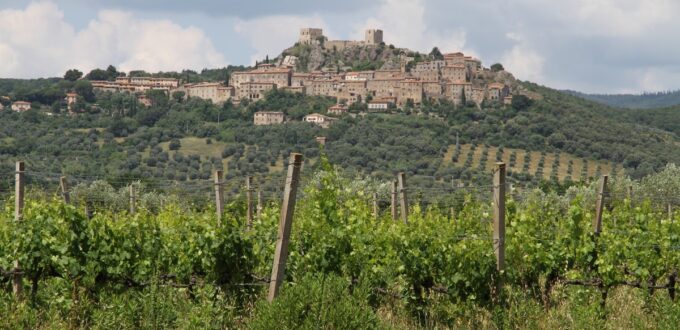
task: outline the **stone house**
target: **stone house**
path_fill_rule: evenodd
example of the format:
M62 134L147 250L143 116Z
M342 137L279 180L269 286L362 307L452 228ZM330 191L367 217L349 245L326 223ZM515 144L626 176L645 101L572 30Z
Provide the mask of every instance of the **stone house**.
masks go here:
M188 84L184 85L183 89L185 92L187 97L195 97L203 99L207 99L211 100L214 104L220 104L225 102L234 96L234 87L230 86L224 86L219 83L215 83L203 82L205 83Z
M262 99L268 91L276 89L277 85L273 83L257 82L248 82L240 84L240 88L235 89L236 91L236 97L239 102L245 99L256 101Z
M509 87L504 84L500 83L491 83L487 85L488 92L488 96L489 100L496 101L502 101L505 97L509 95Z
M467 70L465 65L459 64L453 65L447 65L441 68L441 73L442 71L441 77L443 80L447 80L451 82L468 81Z
M422 103L423 91L423 84L420 80L413 78L407 78L399 81L396 94L397 98L397 105L402 106L406 105L409 101L416 105Z
M331 115L340 116L347 113L348 112L348 108L346 105L342 104L336 104L328 108L327 112Z
M322 127L323 128L328 128L332 122L333 122L338 119L331 117L329 117L318 113L315 113L304 116L303 121L306 122L313 123Z
M31 104L30 102L22 101L16 101L11 104L11 109L14 111L18 112L22 112L27 111L31 109Z
M254 125L266 125L279 124L284 122L284 112L261 111L254 113Z

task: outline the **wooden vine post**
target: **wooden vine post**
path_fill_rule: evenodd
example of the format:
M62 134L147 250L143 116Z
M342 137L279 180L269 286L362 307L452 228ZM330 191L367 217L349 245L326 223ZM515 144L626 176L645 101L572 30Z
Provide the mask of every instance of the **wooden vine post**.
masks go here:
M262 206L263 201L262 190L260 189L258 189L257 196L257 202L256 215L258 219L261 218L262 208L263 210L263 204Z
M378 206L378 197L377 193L373 193L373 217L377 219L379 215Z
M408 201L405 186L405 176L404 172L400 172L397 176L399 196L400 196L400 209L402 221L406 224L408 221Z
M277 296L285 274L286 263L288 255L288 248L289 240L296 200L296 196L303 156L297 153L292 153L290 157L284 192L277 240L268 295L268 301L272 302Z
M392 183L391 196L391 212L392 220L396 221L397 219L397 181L393 179Z
M16 162L15 179L15 212L14 217L15 222L19 222L22 221L24 204L25 176L25 165L23 161ZM13 293L16 298L20 299L22 296L23 287L22 282L22 277L20 274L20 266L18 260L14 260L14 265L12 281Z
M65 204L70 204L70 194L68 182L65 176L61 176L63 177L60 177L60 186L63 199L63 200Z
M218 226L220 226L223 212L223 205L224 201L223 196L223 183L221 180L223 173L221 170L215 170L214 175L215 197L217 222Z
M130 201L129 199L130 207L130 214L134 215L136 212L136 192L132 183L129 187L129 191Z
M252 176L247 176L246 179L246 188L247 210L247 226L248 228L252 228L253 218L253 208L252 187Z
M505 212L506 172L505 163L500 162L496 164L496 169L494 173L493 184L493 242L497 265L496 269L498 278L496 280L496 297L500 296L502 287L503 286L502 275L505 269Z
M597 197L595 218L593 218L593 232L596 236L600 234L602 229L602 217L604 205L604 199L606 192L606 188L608 179L608 175L603 175L601 178Z
M506 176L506 168L504 163L500 162L496 164L496 170L494 174L493 185L494 197L493 199L494 203L493 222L494 220L493 231L494 250L496 255L497 269L499 272L504 271L505 267L505 198L506 186L505 182Z

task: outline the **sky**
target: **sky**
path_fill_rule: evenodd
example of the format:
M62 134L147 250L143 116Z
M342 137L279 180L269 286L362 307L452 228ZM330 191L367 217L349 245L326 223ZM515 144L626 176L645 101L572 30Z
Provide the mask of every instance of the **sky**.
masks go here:
M222 67L228 65L249 65L266 56L273 57L296 42L300 27L320 27L330 39L361 39L366 28L382 28L386 43L428 53L435 45L445 52L460 51L480 58L485 66L499 62L519 79L531 81L554 88L596 93L632 93L680 90L680 43L676 34L680 29L680 0L402 0L220 0L113 0L0 0L0 78L30 78L60 76L68 69L75 68L85 72L112 64L120 70L175 71Z

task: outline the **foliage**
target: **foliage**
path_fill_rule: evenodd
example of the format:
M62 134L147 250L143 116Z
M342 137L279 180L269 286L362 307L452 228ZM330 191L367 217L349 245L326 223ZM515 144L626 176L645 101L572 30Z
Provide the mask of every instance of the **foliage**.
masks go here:
M73 82L81 78L82 78L83 74L82 72L76 69L69 69L64 75L64 79Z
M493 72L497 72L505 70L502 64L500 63L495 63L490 66L491 71Z

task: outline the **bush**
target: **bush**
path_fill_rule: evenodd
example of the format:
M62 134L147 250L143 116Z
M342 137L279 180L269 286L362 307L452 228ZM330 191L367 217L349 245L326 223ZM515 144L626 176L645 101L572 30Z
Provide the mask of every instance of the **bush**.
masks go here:
M173 139L169 144L169 149L172 150L178 150L181 148L181 144L179 140L180 139Z
M252 329L374 329L379 327L378 318L367 303L369 291L356 288L350 294L349 287L349 281L337 276L329 275L325 277L304 277L300 283L288 283L282 288L281 295L271 303L261 300L256 309L256 314L250 325Z

